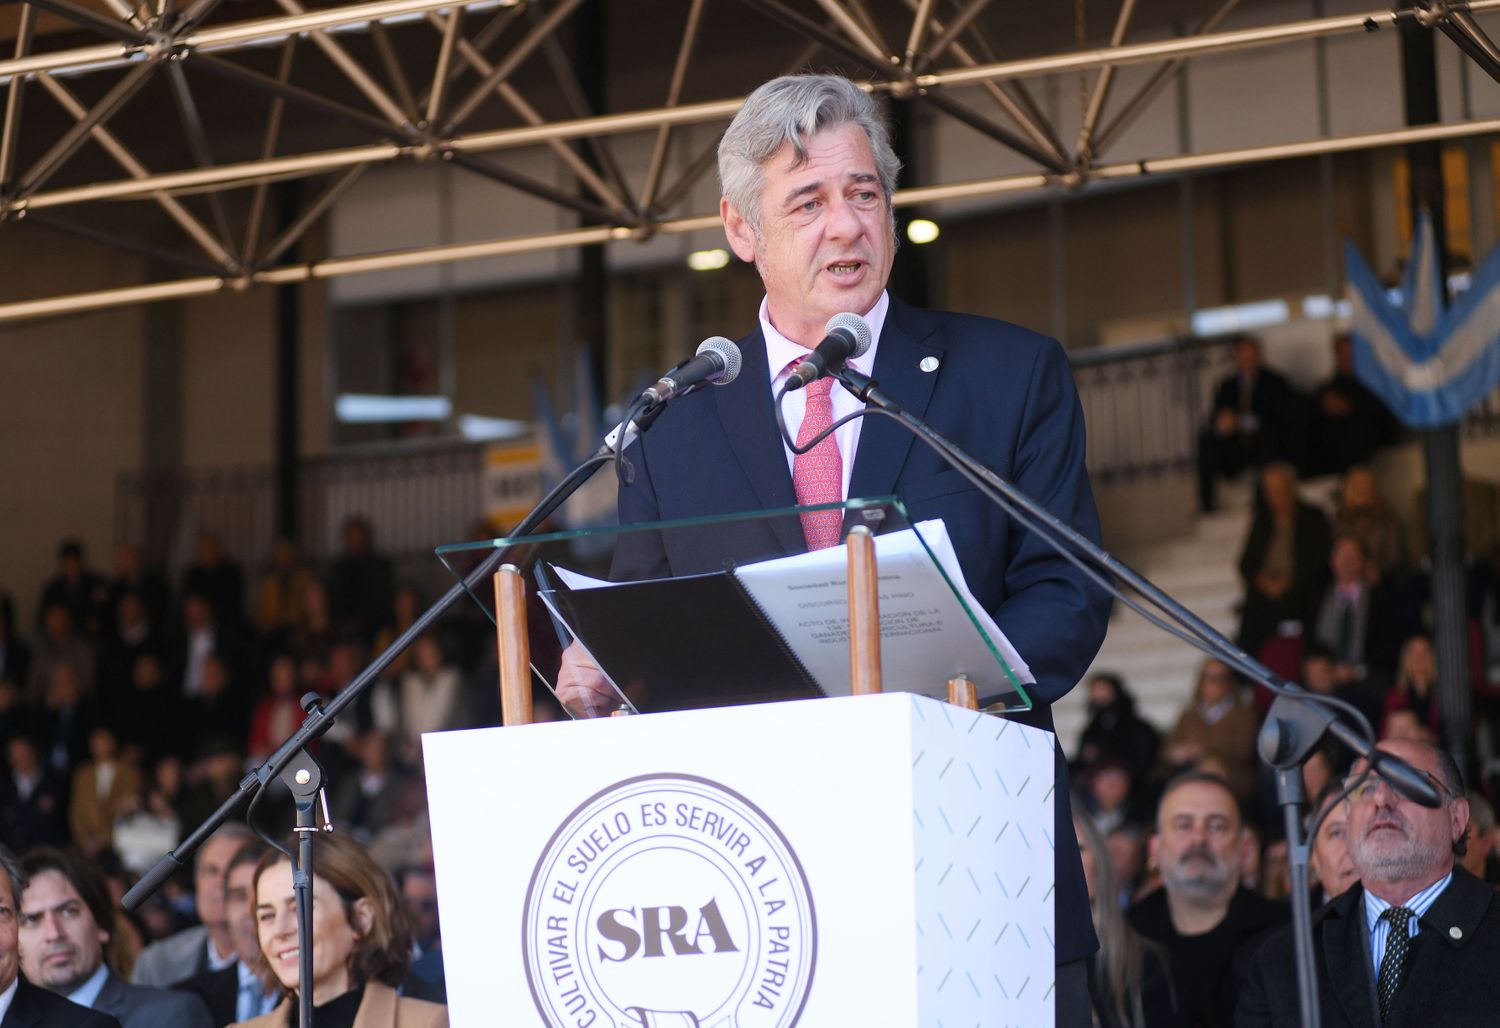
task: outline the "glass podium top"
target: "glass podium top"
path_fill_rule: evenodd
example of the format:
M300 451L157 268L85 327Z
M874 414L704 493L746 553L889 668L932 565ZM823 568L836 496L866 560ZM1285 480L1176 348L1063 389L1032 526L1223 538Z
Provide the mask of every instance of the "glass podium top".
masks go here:
M600 716L619 710L648 712L850 694L851 680L848 644L849 600L845 544L807 553L803 533L804 520L837 518L841 538L858 526L875 535L884 688L946 698L949 679L968 677L989 709L1013 711L1032 707L1025 687L1033 680L1023 661L970 592L945 527L939 519L912 525L899 500L883 497L829 504L537 533L438 546L437 555L493 623L495 602L490 573L507 564L521 573L526 586L527 629L533 679L548 689L570 717Z

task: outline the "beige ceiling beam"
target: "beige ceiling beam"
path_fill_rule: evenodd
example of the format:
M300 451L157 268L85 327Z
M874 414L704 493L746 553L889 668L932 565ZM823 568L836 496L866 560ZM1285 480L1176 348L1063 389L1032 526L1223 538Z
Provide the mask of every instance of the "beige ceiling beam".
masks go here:
M333 279L353 275L568 248L636 238L636 231L625 226L597 226L545 234L336 258L269 269L238 278L205 277L0 304L0 325L38 318L207 294L230 288L242 289L257 284L289 284ZM1500 133L1500 118L1407 128L1352 136L1211 153L1118 163L1095 169L1094 177L1111 181L1191 171L1200 171L1302 157ZM899 207L1034 191L1063 182L1061 177L1033 173L897 191L892 201ZM719 225L718 214L707 214L663 222L653 227L660 234L679 234L713 229Z

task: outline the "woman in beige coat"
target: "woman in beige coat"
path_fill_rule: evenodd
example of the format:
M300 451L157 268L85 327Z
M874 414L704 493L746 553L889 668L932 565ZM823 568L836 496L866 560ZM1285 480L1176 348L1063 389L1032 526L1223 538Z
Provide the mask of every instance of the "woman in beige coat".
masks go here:
M339 834L319 837L314 864L312 926L314 944L312 987L317 1028L448 1028L448 1015L444 1006L395 994L406 977L413 950L411 929L394 883L359 844ZM255 911L261 951L255 968L264 977L270 975L287 991L286 999L270 1013L239 1023L246 1028L296 1028L299 951L291 865L286 855L275 850L261 860L255 872Z

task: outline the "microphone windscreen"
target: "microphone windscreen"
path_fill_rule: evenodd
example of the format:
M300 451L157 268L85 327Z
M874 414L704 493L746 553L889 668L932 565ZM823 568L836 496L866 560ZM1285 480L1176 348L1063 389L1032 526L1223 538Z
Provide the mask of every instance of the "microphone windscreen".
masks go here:
M739 374L742 362L741 352L736 343L726 337L716 336L703 341L697 349L696 354L700 355L710 352L719 356L724 365L724 372L714 379L716 384L723 385L732 382Z
M830 318L825 327L825 337L841 330L850 334L854 340L854 347L849 356L855 358L862 356L869 348L872 342L872 333L869 325L863 317L853 313L846 312L837 314Z

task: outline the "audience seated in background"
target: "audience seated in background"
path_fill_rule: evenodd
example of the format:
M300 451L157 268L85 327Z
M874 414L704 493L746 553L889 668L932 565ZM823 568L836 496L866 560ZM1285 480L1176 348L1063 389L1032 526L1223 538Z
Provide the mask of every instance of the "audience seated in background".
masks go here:
M1177 991L1180 1019L1161 1023L1219 1028L1233 1024L1243 968L1236 963L1240 951L1288 918L1285 910L1241 885L1241 852L1243 824L1236 795L1222 778L1200 772L1189 772L1169 782L1163 794L1150 847L1152 859L1159 869L1164 887L1141 899L1127 914L1129 923L1145 937L1158 943L1167 951L1171 979Z
M140 806L144 785L144 777L134 761L120 758L118 743L114 731L106 725L97 725L90 733L88 742L90 758L73 772L68 816L73 844L91 858L112 847L115 822Z
M20 972L19 917L19 898L28 883L20 862L4 845L0 843L0 1005L0 1026L7 1028L120 1028L119 1020L75 1003L31 983Z
M85 693L92 691L95 671L95 651L91 642L77 631L73 617L68 607L61 603L54 603L42 609L42 632L41 637L31 656L26 687L28 701L38 706L45 701L47 687L55 667L65 665L73 670Z
M435 872L430 865L403 868L397 876L398 885L413 931L415 946L411 974L421 977L445 993L445 973L441 942L441 930Z
M1354 465L1368 461L1377 450L1395 441L1398 429L1397 420L1389 409L1354 373L1352 337L1342 333L1334 338L1335 369L1331 377L1319 386L1313 394L1308 469L1312 475L1340 473Z
M1087 687L1088 721L1081 735L1072 769L1081 776L1107 760L1122 766L1133 783L1141 782L1157 762L1160 739L1158 731L1136 711L1135 698L1119 675L1105 671L1091 676Z
M1325 1026L1476 1026L1496 1023L1495 988L1500 982L1500 904L1493 891L1454 861L1462 853L1469 812L1457 766L1447 754L1429 745L1402 740L1381 742L1380 748L1409 762L1441 792L1441 806L1432 810L1396 793L1377 775L1363 776L1367 768L1362 760L1353 767L1347 824L1349 851L1361 881L1314 914L1313 940L1322 1022ZM1292 939L1285 930L1273 936L1255 952L1237 1016L1241 1028L1294 1024L1298 1019L1298 997Z
M134 592L123 592L113 608L112 629L100 640L97 689L103 716L119 720L135 715L127 701L132 670L136 659L143 654L149 653L159 658L165 654L165 643L158 623L152 620L142 596Z
M1465 851L1460 857L1461 865L1477 878L1500 888L1500 844L1500 839L1496 833L1497 820L1494 806L1479 792L1471 788L1466 793L1470 814L1467 834L1465 838Z
M357 842L337 833L321 838L313 876L314 942L312 996L315 1018L343 1024L399 1024L406 1028L444 1028L448 1023L446 1007L396 992L421 980L408 979L414 949L411 928L394 881ZM273 974L287 992L281 1004L272 1012L241 1023L251 1028L285 1028L295 1007L299 978L296 918L291 866L285 854L273 851L262 858L255 871L254 883L261 958L256 969Z
M36 609L44 614L50 607L61 606L68 611L73 626L82 634L91 636L97 633L108 599L108 591L104 579L86 565L84 548L78 539L65 539L59 544L57 552L58 573L43 585Z
M195 548L195 558L183 574L182 595L202 597L212 609L218 622L223 626L236 627L244 622L245 589L243 575L238 565L224 555L220 538L216 533L206 531L199 534Z
M1278 462L1267 466L1260 475L1261 488L1256 510L1238 566L1246 589L1238 642L1248 653L1257 654L1266 641L1279 634L1298 634L1326 570L1330 543L1328 521L1321 511L1298 498L1296 474L1289 463Z
M266 642L273 647L285 647L304 621L304 599L308 586L314 579L313 572L299 561L294 542L286 537L277 537L272 546L270 567L260 581L257 597L255 624Z
M105 959L106 947L116 935L116 917L107 889L98 872L75 855L46 847L29 851L21 861L27 883L20 900L20 955L23 972L30 981L80 1004L114 1016L124 1028L213 1028L209 1012L198 997L182 992L131 985L121 980Z
M7 683L17 691L27 685L30 660L30 648L16 628L13 603L9 594L0 591L0 683Z
M196 852L194 867L194 894L199 924L150 945L141 954L132 973L133 982L140 985L169 986L206 971L222 969L233 964L237 956L224 907L224 887L227 865L238 849L255 838L251 830L241 822L230 821L221 826Z
M1398 614L1395 600L1385 588L1373 584L1365 544L1353 533L1335 537L1329 560L1331 578L1312 607L1308 619L1308 636L1333 656L1333 676L1340 685L1366 686L1381 691L1394 671L1397 650Z
M1349 851L1347 832L1348 806L1343 797L1343 782L1331 781L1317 794L1311 807L1306 828L1309 832L1322 816L1317 835L1311 841L1309 859L1310 883L1314 909L1342 894L1358 882L1358 874Z
M394 732L400 757L410 763L419 763L421 756L421 734L449 729L458 725L465 696L463 676L458 668L449 662L441 639L434 632L426 632L412 644L412 659L410 667L399 679L399 706L393 721L385 730Z
M1249 797L1254 774L1255 742L1259 726L1254 711L1242 701L1238 675L1221 661L1210 658L1201 663L1193 695L1162 747L1163 762L1170 769L1188 768L1207 759L1217 761L1238 798Z
M1149 1028L1181 1022L1177 998L1170 976L1166 952L1160 946L1145 939L1126 922L1119 900L1121 890L1106 849L1105 836L1086 818L1074 816L1074 828L1085 875L1092 916L1101 947L1092 965L1090 992L1095 1016L1101 1028ZM1075 801L1074 811L1081 809Z
M1223 380L1217 388L1208 424L1198 438L1200 507L1205 513L1216 508L1216 483L1219 478L1234 478L1247 469L1259 468L1272 461L1299 462L1305 433L1305 400L1280 374L1265 366L1260 341L1251 336L1241 336L1232 341L1235 372Z
M1437 670L1436 659L1431 640L1423 635L1416 635L1407 640L1402 647L1395 680L1386 694L1384 705L1385 726L1380 730L1383 737L1389 737L1391 717L1398 712L1408 710L1422 730L1433 732L1434 739L1441 729L1437 692Z
M371 525L365 518L357 516L345 520L343 527L343 552L330 566L327 577L329 611L336 634L356 637L369 646L378 630L390 620L393 600L393 575L390 562L374 551Z
M258 701L251 716L247 744L248 761L259 763L301 726L307 715L300 702L297 660L289 653L280 653L271 660L268 675L268 690Z
M1366 570L1371 583L1377 585L1389 581L1404 568L1406 561L1406 536L1401 521L1381 492L1379 483L1372 469L1365 465L1357 465L1348 469L1341 483L1332 523L1334 535L1353 535L1363 543L1367 560Z
M1336 675L1333 655L1320 644L1313 642L1304 647L1300 683L1311 692L1333 696L1351 705L1369 720L1372 731L1378 731L1381 723L1384 698L1382 693L1364 683L1350 680L1341 682Z
M164 576L147 565L139 549L128 543L120 543L114 550L112 573L108 586L108 597L105 621L101 634L108 634L118 630L120 622L119 610L122 599L127 594L136 596L143 604L145 620L159 631L165 630L170 609L168 588Z
M253 903L255 868L270 847L258 839L248 839L241 843L226 863L223 887L223 913L235 955L234 962L220 968L207 968L179 983L177 987L200 996L204 1001L217 1028L263 1015L274 1009L281 997L280 984L264 982L254 971L260 956L258 932Z
M56 773L43 759L36 742L26 734L16 734L9 739L6 747L8 770L0 781L0 840L20 851L39 846L64 844L67 839L66 803L67 799L65 787Z

